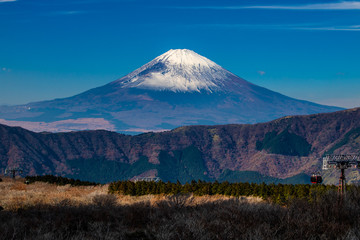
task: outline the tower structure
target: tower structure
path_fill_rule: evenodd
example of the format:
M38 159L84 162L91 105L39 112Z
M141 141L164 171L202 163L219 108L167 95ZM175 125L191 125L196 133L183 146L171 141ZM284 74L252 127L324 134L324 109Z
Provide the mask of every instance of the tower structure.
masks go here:
M342 196L345 195L346 189L346 184L345 169L352 168L360 168L360 155L326 155L323 159L323 170L327 170L331 168L339 169L341 172L339 179L338 189L338 193Z
M7 174L11 175L14 180L15 180L16 173L22 174L21 173L23 172L20 168L16 167L14 168L6 168L5 170L5 174Z

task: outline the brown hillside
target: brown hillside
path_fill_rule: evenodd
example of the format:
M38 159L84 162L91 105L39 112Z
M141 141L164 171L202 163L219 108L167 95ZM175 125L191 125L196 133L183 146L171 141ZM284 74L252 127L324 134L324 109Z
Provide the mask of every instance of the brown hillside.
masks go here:
M135 136L131 136L105 131L87 131L64 133L34 133L18 127L10 127L0 124L0 167L3 171L7 166L19 166L24 169L24 174L72 174L75 170L68 165L69 161L80 159L103 159L118 162L132 164L136 162L143 156L147 157L150 163L159 164L159 154L163 152L173 155L174 151L184 149L190 146L197 148L200 152L206 168L206 176L217 178L226 169L237 171L256 171L269 176L282 178L290 177L303 172L310 173L320 168L322 155L328 151L341 154L359 153L360 133L360 108L331 113L286 117L265 123L250 125L229 125L181 127L168 132L143 134ZM304 146L299 146L302 141Z

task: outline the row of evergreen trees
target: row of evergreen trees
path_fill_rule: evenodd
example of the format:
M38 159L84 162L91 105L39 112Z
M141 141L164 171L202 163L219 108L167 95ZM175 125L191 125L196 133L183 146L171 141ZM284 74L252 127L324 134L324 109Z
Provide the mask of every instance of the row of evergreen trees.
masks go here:
M109 193L116 194L120 194L136 196L151 194L163 194L167 195L178 194L192 194L200 196L205 195L218 195L233 196L237 197L242 196L256 196L269 201L282 204L286 204L293 199L301 199L309 201L314 201L329 191L336 191L337 186L331 185L323 185L317 184L313 185L307 184L299 184L295 185L287 184L270 184L242 183L216 182L205 182L200 180L198 181L191 181L190 183L182 184L180 182L174 183L168 182L166 183L161 181L157 182L153 182L140 181L136 182L128 181L122 181L114 182L109 185ZM348 188L359 188L356 186L348 186Z
M98 183L91 182L87 181L82 181L77 179L73 179L59 176L47 175L43 175L45 176L27 176L25 177L25 181L28 183L32 183L37 181L50 183L53 184L59 185L61 186L69 184L72 186L91 186L98 185Z
M159 181L159 182L149 181L141 181L135 182L127 180L129 181L119 181L110 183L108 190L110 194L121 194L125 195L138 196L150 194L163 194L167 195L184 194L193 194L197 196L210 195L221 195L238 197L243 196L256 196L275 203L283 204L287 204L294 199L300 199L312 202L320 198L329 191L336 191L338 187L333 185L309 184L298 184L294 185L290 184L275 184L238 183L220 182L216 181L214 182L196 181L194 180L189 183L181 184L178 180L177 183ZM72 186L91 186L98 185L97 183L86 181L82 181L58 176L48 175L42 176L28 176L25 178L28 183L32 183L36 181L46 182L51 184L64 185L70 184ZM360 187L355 185L347 185L347 189L360 192Z

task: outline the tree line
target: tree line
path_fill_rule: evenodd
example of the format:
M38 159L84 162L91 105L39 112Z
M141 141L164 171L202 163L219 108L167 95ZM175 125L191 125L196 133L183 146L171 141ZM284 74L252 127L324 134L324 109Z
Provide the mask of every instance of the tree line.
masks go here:
M260 183L262 184L244 182L230 183L228 181L220 182L208 182L200 180L197 181L193 180L182 185L178 180L176 183L170 182L138 181L136 182L127 180L113 182L109 184L108 191L111 194L118 194L135 196L164 194L165 195L188 194L192 194L196 196L213 195L221 195L237 197L244 196L252 196L259 197L270 202L286 205L295 199L305 200L310 202L314 202L331 191L337 191L337 186L333 185L311 184L270 184ZM42 176L28 176L24 179L29 183L40 181L58 185L85 186L91 186L98 185L98 183L63 177L50 175ZM347 185L347 190L351 191L360 192L360 186L354 185Z
M49 183L59 185L61 186L69 184L72 186L93 186L98 185L98 183L86 181L82 181L77 179L73 179L59 176L49 175L44 175L42 176L26 176L25 178L25 182L30 184L36 182L36 181Z
M109 184L109 193L136 196L151 194L163 194L167 195L180 194L193 194L198 196L209 195L221 195L238 197L243 196L256 196L269 201L281 204L285 204L294 199L302 199L310 202L315 201L327 192L337 190L337 186L331 185L311 184L298 184L294 185L290 184L271 184L242 183L216 182L207 182L199 180L194 182L194 180L189 183L182 184L178 181L177 183L165 182L160 181L158 182L150 181L152 182L142 181L135 182L131 181L118 181ZM352 185L348 185L348 188L355 188L360 191L359 187Z

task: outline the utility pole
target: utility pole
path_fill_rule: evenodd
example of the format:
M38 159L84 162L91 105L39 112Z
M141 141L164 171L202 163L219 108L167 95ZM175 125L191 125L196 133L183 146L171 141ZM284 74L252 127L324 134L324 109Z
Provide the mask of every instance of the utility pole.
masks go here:
M5 170L5 174L9 174L11 175L13 180L15 180L16 173L21 174L23 171L19 168L15 167L17 168L6 168Z
M345 169L352 168L360 168L360 155L326 155L323 159L323 170L327 170L331 168L340 169L341 173L339 178L338 191L338 192L342 199L346 192L346 184Z

